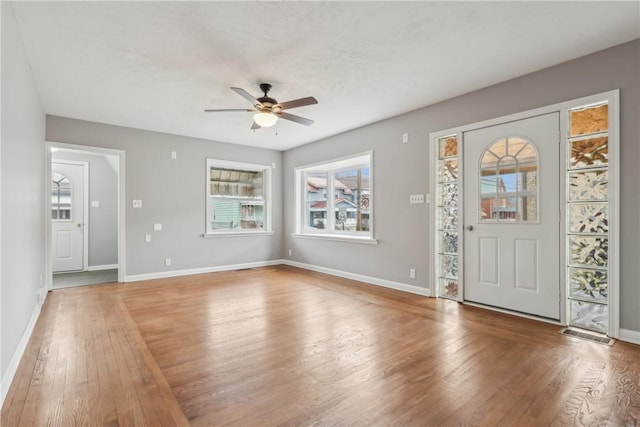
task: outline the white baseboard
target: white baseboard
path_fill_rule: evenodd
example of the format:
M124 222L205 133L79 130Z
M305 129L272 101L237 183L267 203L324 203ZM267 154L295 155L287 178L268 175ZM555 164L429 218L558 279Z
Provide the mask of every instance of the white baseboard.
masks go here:
M112 264L110 265L104 265L88 266L86 270L87 271L96 271L107 270L118 269L118 264Z
M622 341L640 345L640 331L636 331L624 329L621 328L619 331L619 335L618 339Z
M430 296L430 289L420 287L413 285L358 274L313 265L284 259L280 263L287 265L340 277L359 281L379 286L429 297Z
M279 265L283 263L282 260L272 260L270 261L264 261L248 263L199 268L192 269L174 270L169 271L134 275L128 275L124 277L124 282L131 282L156 279L167 278L190 275L243 269Z
M44 292L41 304L36 304L28 324L14 352L10 362L0 384L0 407L2 407L10 387L18 368L19 364L22 359L28 343L40 314L42 305L46 299L48 293Z

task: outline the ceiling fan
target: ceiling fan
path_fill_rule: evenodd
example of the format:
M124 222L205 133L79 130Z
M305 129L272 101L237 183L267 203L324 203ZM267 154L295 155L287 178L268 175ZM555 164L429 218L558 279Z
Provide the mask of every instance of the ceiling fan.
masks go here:
M255 129L274 126L279 117L280 118L309 126L313 124L313 120L285 112L285 110L319 103L314 97L307 97L285 102L279 103L273 98L269 97L268 94L273 85L267 83L263 83L259 85L265 96L255 98L243 89L235 87L230 88L255 106L253 109L205 109L204 112L230 112L234 111L257 112L253 116L254 122L250 128Z

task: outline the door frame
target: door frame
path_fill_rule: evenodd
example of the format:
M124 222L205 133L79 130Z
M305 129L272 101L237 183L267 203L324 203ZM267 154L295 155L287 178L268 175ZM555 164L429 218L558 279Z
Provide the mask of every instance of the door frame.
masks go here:
M86 271L88 268L88 244L89 240L88 236L89 218L89 205L88 201L89 197L89 171L90 167L89 163L85 161L65 160L51 160L49 163L50 167L54 163L83 166L83 220L82 218L83 226L83 254L82 271ZM49 214L48 218L50 223L54 220L51 219L51 209L50 205L48 210ZM51 171L49 171L49 181L51 181ZM50 185L46 188L51 188L51 183ZM50 196L48 199L50 204ZM52 267L52 273L53 271L53 265Z
M52 260L52 233L50 189L52 156L51 148L56 148L87 152L92 154L116 156L118 159L117 189L118 187L117 226L117 256L118 282L124 282L125 274L125 183L125 151L122 150L80 145L55 142L51 141L45 141L45 195L45 224L45 282L44 286L47 291L53 289L52 284L53 265ZM88 209L85 209L85 215L88 215ZM86 249L88 252L88 244L85 244ZM88 193L88 184L85 189ZM85 260L88 264L88 255ZM88 196L85 202L88 203ZM85 234L88 240L88 233Z
M464 146L464 133L470 131L555 112L560 112L560 131L559 164L561 180L560 199L560 264L560 324L568 325L567 312L568 301L567 294L566 272L568 263L566 251L566 220L566 204L568 188L566 174L566 154L568 147L568 111L574 108L606 101L609 105L609 217L610 221L608 251L609 266L608 289L609 330L608 335L614 338L619 338L620 274L620 193L620 156L619 89L613 90L521 112L430 133L429 137L428 164L433 168L429 178L430 184L430 194L436 195L437 180L435 176L438 170L438 139L448 136L458 136L458 164L463 166ZM463 196L464 168L459 166L458 173L459 190L458 201L458 254L459 258L458 277L458 302L464 302L464 239ZM436 220L437 203L434 199L430 207L429 217L430 230L428 263L430 270L429 286L431 295L438 296L436 267L438 230ZM539 317L490 307L481 306L488 309L505 312L518 316L556 323Z

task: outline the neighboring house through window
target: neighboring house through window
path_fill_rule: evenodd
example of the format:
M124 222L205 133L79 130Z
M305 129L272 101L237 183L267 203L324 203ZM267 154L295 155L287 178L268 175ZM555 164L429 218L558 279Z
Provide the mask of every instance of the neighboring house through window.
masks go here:
M297 195L298 233L318 236L327 235L363 238L373 238L372 193L372 182L371 153L367 153L326 163L296 168L296 177L299 190Z
M207 159L207 214L206 234L211 235L229 233L258 233L271 231L270 204L271 172L270 166L255 164Z

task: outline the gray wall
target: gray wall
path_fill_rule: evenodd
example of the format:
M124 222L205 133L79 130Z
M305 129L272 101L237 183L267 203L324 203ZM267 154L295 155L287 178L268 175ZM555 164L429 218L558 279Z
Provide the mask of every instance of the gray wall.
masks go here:
M64 160L83 161L89 163L89 198L88 205L89 213L88 240L89 244L88 253L88 267L117 264L117 245L118 231L117 227L118 211L118 179L117 172L112 165L117 166L117 156L107 156L116 159L109 162L106 155L93 154L80 152L57 151L52 154L52 160ZM96 208L91 206L91 201L98 201L100 206Z
M408 205L409 194L428 193L430 176L428 150L429 133L620 88L621 95L621 328L640 332L640 260L638 255L640 251L640 169L638 165L640 158L640 39L615 47L381 122L284 152L284 182L285 248L294 251L291 260L423 287L429 283L428 261L430 257L428 243L430 238L428 205ZM375 237L381 242L376 246L296 238L291 236L294 231L294 167L339 157L367 150L374 150L374 209ZM408 279L408 268L417 268L417 279ZM409 133L409 143L402 144L401 133Z
M1 141L1 263L1 339L0 364L4 390L9 384L4 383L8 365L37 305L36 293L41 286L45 263L44 226L44 188L45 154L43 144L45 133L45 116L22 44L13 12L9 4L2 2L2 37L1 118L2 122Z
M65 118L47 116L46 137L48 141L125 150L125 195L126 199L125 222L125 276L133 275L274 260L281 259L282 237L282 152L242 146ZM206 160L209 158L265 164L277 163L273 173L273 234L236 237L201 238L205 228L205 180ZM142 199L142 209L132 209L132 199ZM163 231L153 231L153 223L162 223ZM152 243L145 243L144 234L152 234ZM164 267L164 258L172 258L171 267ZM171 160L171 151L177 151L177 159Z

